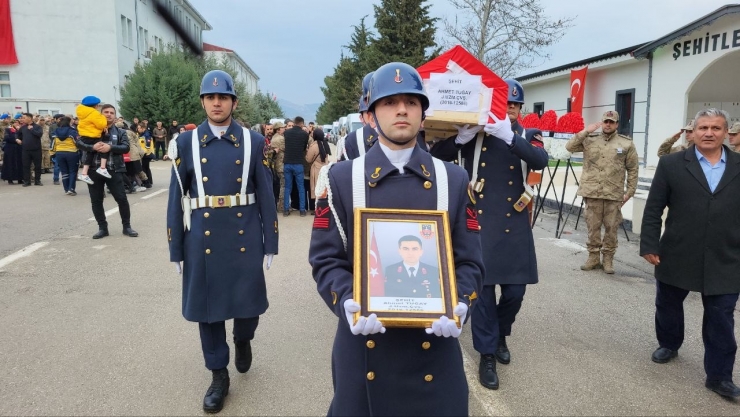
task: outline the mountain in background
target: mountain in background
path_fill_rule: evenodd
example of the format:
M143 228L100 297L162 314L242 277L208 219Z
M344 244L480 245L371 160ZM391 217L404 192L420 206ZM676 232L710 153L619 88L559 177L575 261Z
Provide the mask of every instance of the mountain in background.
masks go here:
M307 123L316 120L316 114L321 103L316 103L303 105L294 103L283 99L278 98L277 102L283 110L285 117L292 118L299 116L303 117Z

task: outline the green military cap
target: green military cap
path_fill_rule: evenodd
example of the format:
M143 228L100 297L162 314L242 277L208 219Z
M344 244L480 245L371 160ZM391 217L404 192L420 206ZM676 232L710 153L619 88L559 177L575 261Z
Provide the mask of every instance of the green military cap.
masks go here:
M607 120L611 120L615 122L619 122L619 115L617 111L610 110L605 112L602 117L602 122Z
M695 120L693 119L681 130L685 131L689 131L693 132L694 128Z
M729 130L730 135L731 134L735 134L740 133L740 122L735 122L733 124Z

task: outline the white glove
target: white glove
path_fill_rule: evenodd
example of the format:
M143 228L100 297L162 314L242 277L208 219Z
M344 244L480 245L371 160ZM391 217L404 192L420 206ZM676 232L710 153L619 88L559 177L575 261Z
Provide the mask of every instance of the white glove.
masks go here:
M266 270L269 270L272 264L273 260L274 254L267 254L266 257Z
M479 126L468 127L471 125L467 124L463 126L453 125L458 131L457 137L455 142L461 145L463 145L471 141L475 137L478 132L480 132L483 127Z
M453 311L454 315L460 317L460 328L458 328L456 323L454 320L450 320L447 316L441 316L439 320L434 321L431 328L426 328L425 330L427 334L435 334L436 336L451 337L458 338L462 332L462 326L465 320L468 310L468 306L463 303L458 303L458 304Z
M491 112L489 112L489 116L495 121L493 124L485 124L484 130L487 134L491 135L500 139L507 143L507 145L511 145L513 140L514 134L511 127L511 123L507 115L503 119L499 119Z
M182 262L174 262L176 269L176 270L178 274L182 274Z
M356 324L354 325L353 314L360 311L360 305L352 299L348 299L344 303L345 314L351 330L352 334L357 335L366 335L380 333L385 333L386 329L377 318L376 314L372 314L368 317L360 316Z

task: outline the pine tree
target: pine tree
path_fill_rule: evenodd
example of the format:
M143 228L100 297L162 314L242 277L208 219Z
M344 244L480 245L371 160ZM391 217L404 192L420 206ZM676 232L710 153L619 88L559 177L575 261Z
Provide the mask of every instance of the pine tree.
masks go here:
M441 50L436 47L435 39L436 29L435 24L438 19L430 17L429 12L430 6L426 0L382 0L380 5L375 5L375 27L378 33L378 38L370 45L373 50L370 55L375 68L389 62L403 62L417 68L437 56Z

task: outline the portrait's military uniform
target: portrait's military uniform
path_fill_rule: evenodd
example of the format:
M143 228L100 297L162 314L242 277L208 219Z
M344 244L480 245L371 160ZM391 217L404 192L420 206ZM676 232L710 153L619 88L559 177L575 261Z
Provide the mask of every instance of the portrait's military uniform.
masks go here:
M441 284L439 278L439 271L436 267L420 262L413 272L413 276L410 276L410 270L406 268L403 262L388 266L385 270L384 296L393 297L441 298Z
M608 134L601 132L590 133L584 129L568 141L566 148L570 153L583 152L583 169L577 194L583 197L586 205L585 216L588 232L588 243L589 259L582 269L589 270L600 267L599 252L605 257L603 266L606 272L613 273L613 257L616 251L618 242L617 236L618 226L622 221L621 208L625 194L631 198L636 191L638 179L638 156L632 140L628 137L615 132ZM614 111L606 111L601 119L618 122L620 116ZM603 242L601 236L602 223L605 230Z

